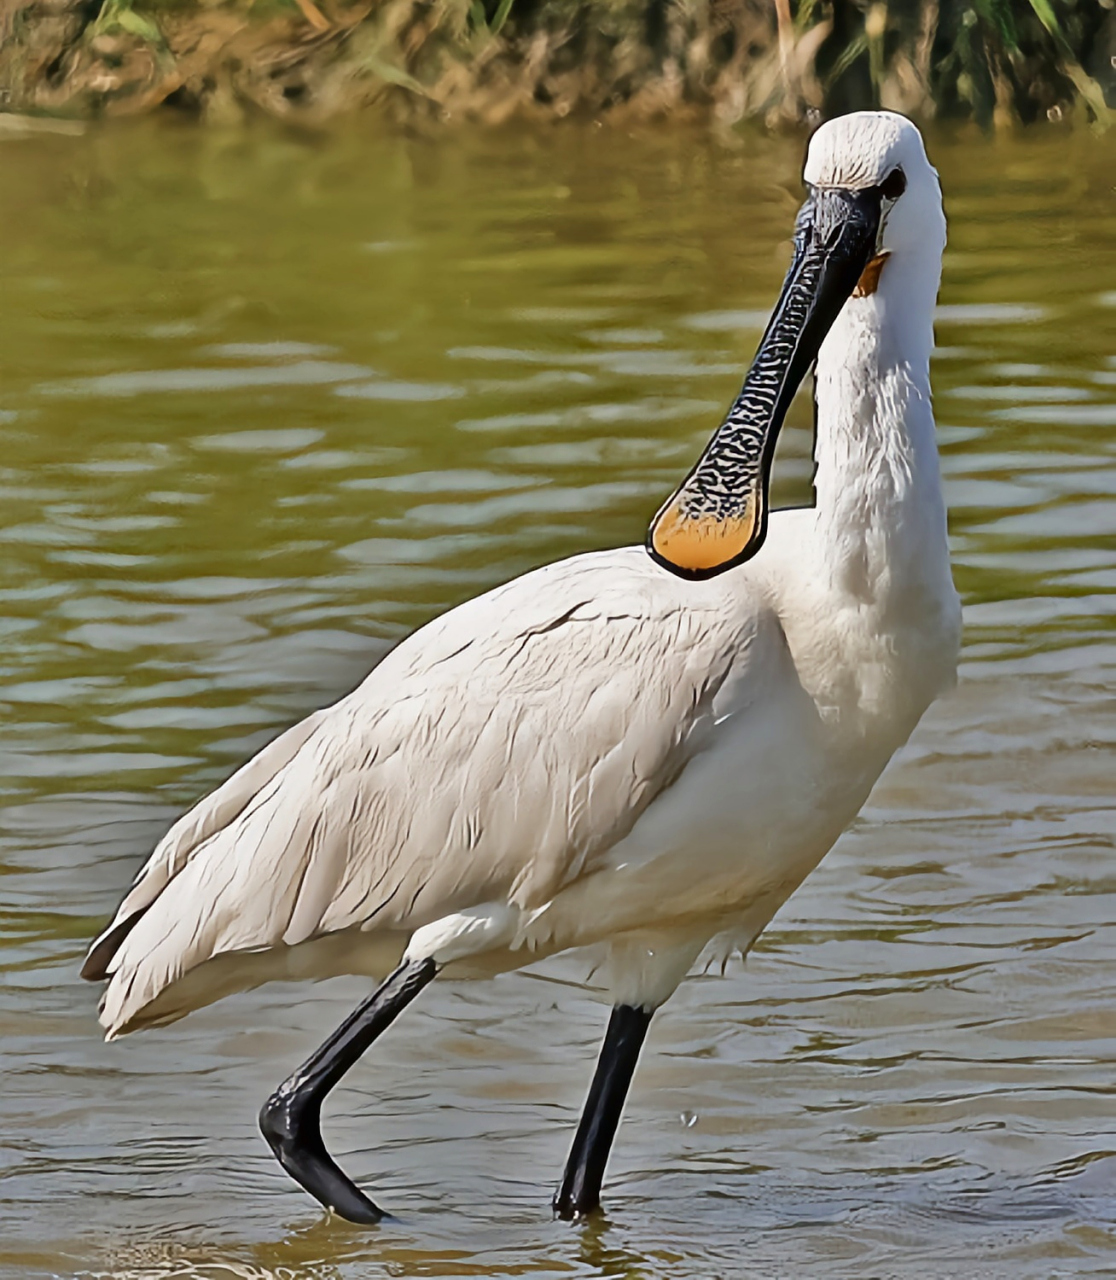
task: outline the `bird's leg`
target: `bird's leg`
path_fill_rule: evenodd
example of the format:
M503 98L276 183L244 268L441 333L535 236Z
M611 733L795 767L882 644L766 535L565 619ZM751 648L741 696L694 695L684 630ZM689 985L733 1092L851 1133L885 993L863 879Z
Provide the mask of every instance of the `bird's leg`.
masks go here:
M263 1135L283 1168L323 1205L353 1223L373 1225L385 1216L375 1203L357 1188L327 1153L320 1131L320 1112L323 1099L367 1049L438 972L434 960L404 961L273 1094L262 1107L258 1121Z
M598 1208L604 1171L628 1090L653 1012L644 1008L619 1005L613 1009L583 1113L574 1140L561 1185L554 1198L553 1206L556 1216L567 1220L584 1217Z

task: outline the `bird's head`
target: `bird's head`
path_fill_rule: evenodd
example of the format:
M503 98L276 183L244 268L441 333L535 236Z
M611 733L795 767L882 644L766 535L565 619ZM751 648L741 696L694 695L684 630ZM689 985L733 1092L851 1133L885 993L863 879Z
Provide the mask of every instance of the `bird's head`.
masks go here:
M858 281L857 297L872 293L888 270L889 260L913 259L936 268L945 244L945 222L938 176L928 160L920 131L902 115L883 111L863 111L839 117L822 125L811 138L802 177L810 195L806 208L831 192L856 194L878 211L875 251L868 279Z
M933 290L918 289L912 304L929 326L945 231L938 177L927 159L919 131L909 120L890 112L858 112L823 123L810 140L804 172L808 195L795 224L793 261L741 393L688 476L655 516L647 536L647 549L659 564L685 578L708 579L753 557L766 537L770 473L777 436L795 393L839 314L847 306L876 306L859 300L876 295L883 280L911 278L901 262L932 274Z

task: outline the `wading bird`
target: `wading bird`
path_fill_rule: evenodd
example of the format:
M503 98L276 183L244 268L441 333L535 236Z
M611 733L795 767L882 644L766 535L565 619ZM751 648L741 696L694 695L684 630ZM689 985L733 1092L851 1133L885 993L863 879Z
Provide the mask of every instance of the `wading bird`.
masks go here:
M612 1018L554 1207L560 1218L578 1218L597 1208L605 1164L648 1024L707 945L744 952L854 817L887 762L955 672L961 614L950 571L928 369L945 231L939 186L916 127L898 115L853 113L822 125L809 144L791 266L743 389L689 475L653 519L646 545L577 556L533 571L443 615L404 640L352 693L285 732L169 829L84 963L84 977L108 980L100 1011L109 1038L175 1019L230 992L271 980L363 973L383 982L262 1106L260 1128L282 1167L323 1204L354 1223L377 1223L383 1213L333 1162L319 1133L322 1100L367 1048L439 972L481 977L572 948L603 943ZM767 514L775 440L795 391L816 358L816 506Z

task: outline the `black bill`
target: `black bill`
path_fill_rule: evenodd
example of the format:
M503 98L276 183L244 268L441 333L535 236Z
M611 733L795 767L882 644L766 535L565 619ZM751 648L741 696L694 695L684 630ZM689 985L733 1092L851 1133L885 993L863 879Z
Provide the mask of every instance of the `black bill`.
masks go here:
M656 562L686 578L704 580L752 558L763 543L767 531L769 479L777 436L794 395L814 360L824 338L875 254L882 205L879 188L857 191L831 188L813 190L797 218L793 259L779 299L738 398L688 476L653 518L645 544Z

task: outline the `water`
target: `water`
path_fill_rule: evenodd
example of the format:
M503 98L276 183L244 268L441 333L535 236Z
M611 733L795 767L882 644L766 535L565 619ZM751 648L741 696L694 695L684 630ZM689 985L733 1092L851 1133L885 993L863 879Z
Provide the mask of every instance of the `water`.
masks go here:
M97 1037L94 989L75 978L81 952L166 824L283 726L353 685L389 644L438 611L530 566L586 548L635 540L734 392L781 277L798 189L800 141L749 137L732 151L693 133L579 128L416 139L209 132L149 122L71 137L4 141L0 212L0 594L3 814L0 835L0 1276L330 1278L401 1276L1034 1277L1110 1275L1116 1265L1114 766L1116 541L1115 140L1043 131L1012 140L932 136L952 220L934 377L966 641L960 689L933 709L848 836L780 914L744 968L689 981L655 1023L610 1168L606 1219L584 1229L551 1222L547 1210L607 1015L563 963L469 988L437 983L333 1096L326 1133L341 1159L400 1219L374 1232L327 1221L271 1160L254 1128L259 1101L367 990L358 980L246 993L170 1027L107 1047ZM798 402L780 450L776 499L802 502L810 481L809 405Z

